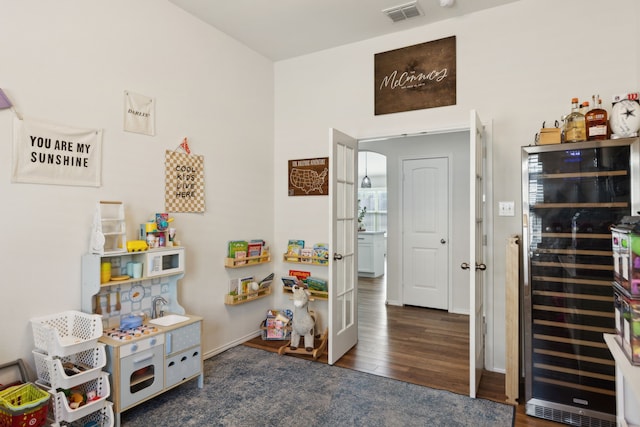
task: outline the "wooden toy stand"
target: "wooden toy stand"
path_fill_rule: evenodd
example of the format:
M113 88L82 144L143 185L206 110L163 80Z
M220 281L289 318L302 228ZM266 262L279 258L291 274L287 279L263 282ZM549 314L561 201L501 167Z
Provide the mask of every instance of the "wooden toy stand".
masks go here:
M319 338L319 340L317 336L314 340L314 343L318 343L314 350L310 352L305 349L304 346L299 347L294 350L290 349L290 342L280 347L278 351L278 355L292 354L312 356L313 360L317 360L324 352L326 348L328 340L328 328L326 328L323 334ZM303 341L303 338L300 340Z

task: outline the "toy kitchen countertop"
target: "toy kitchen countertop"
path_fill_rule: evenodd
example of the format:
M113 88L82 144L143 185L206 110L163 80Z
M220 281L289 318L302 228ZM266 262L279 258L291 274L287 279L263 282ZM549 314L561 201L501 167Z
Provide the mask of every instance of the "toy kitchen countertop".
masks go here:
M148 320L147 322L134 328L122 329L118 327L112 328L104 329L103 334L99 341L109 346L118 347L135 341L140 339L154 336L159 334L168 332L191 324L203 320L202 316L188 315L178 315L170 313L166 313L163 317ZM177 321L170 324L162 324L162 319L172 319L173 321L174 317ZM183 321L181 318L187 318Z

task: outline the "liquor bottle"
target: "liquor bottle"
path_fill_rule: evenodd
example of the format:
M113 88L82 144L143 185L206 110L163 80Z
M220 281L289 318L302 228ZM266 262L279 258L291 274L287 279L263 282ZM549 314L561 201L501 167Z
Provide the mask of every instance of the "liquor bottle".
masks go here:
M580 105L579 112L584 115L590 110L590 106L589 101L583 101ZM595 109L595 105L594 103L594 107Z
M578 142L585 141L586 139L585 116L579 112L578 98L572 98L572 112L566 117L565 124L565 142Z
M593 96L594 104L594 108L589 111L585 116L585 123L588 140L603 140L608 138L608 118L607 111L601 107L601 100L598 94L597 98Z

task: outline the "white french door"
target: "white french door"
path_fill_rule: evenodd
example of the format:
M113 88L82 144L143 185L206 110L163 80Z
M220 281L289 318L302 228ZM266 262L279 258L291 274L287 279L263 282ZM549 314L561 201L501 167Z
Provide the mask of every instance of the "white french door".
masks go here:
M469 284L470 306L469 331L470 341L469 351L470 371L470 397L475 398L477 393L484 365L485 342L484 293L484 272L486 268L484 261L484 241L485 237L484 216L484 201L485 197L484 188L484 133L483 126L475 110L471 110L470 122L470 218L469 263L463 263L461 267L469 270Z
M333 364L357 343L358 334L357 311L357 262L356 257L357 217L357 140L335 129L331 129L330 167L331 177L329 185L330 199L330 221L331 235L329 244L330 250L329 273L329 298L328 302L329 328L328 363Z

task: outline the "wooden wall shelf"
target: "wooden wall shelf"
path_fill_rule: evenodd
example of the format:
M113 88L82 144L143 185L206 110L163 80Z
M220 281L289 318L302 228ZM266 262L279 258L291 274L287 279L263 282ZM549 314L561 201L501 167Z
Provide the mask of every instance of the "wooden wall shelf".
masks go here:
M312 257L306 256L295 255L289 254L283 254L283 261L288 263L292 263L310 265L328 266L328 259L322 257L310 256ZM308 261L302 261L304 260L310 260Z
M225 295L225 305L238 305L257 300L265 297L271 294L271 286L265 288L259 289L259 290L237 295Z
M320 291L311 289L307 289L311 295L312 298L309 300L313 301L313 298L324 300L328 300L329 294L328 292L324 291ZM292 293L292 292L291 288L284 286L283 287L283 292L286 293Z
M242 268L271 262L270 254L257 256L241 258L225 258L225 268Z

